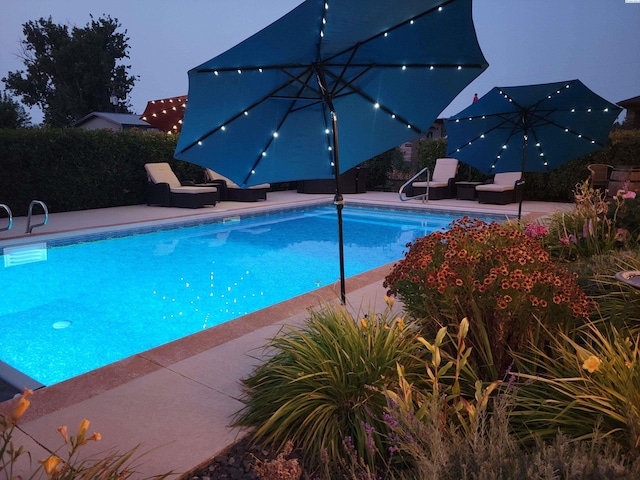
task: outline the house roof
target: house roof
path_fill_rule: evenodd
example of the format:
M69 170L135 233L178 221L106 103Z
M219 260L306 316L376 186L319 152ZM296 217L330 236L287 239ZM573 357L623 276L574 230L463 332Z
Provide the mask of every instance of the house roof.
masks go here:
M149 123L140 119L139 115L134 114L99 112L92 112L74 123L74 126L77 127L85 123L95 117L103 119L112 123L124 126L134 126L144 128L154 128Z
M620 106L627 109L632 108L640 108L640 96L636 96L638 97L635 97L617 102Z

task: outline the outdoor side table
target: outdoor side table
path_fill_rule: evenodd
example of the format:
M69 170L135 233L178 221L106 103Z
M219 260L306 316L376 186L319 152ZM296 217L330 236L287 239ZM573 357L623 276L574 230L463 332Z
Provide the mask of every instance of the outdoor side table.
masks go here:
M456 182L456 195L457 199L464 200L477 200L478 196L475 187L478 185L482 184L482 182L477 182L464 181L460 182Z

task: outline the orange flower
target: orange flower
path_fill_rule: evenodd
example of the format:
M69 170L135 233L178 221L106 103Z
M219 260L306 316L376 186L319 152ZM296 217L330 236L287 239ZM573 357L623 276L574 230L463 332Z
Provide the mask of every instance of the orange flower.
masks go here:
M64 426L58 427L57 431L61 434L66 444L67 442L68 444L68 439L69 441L67 427L66 425Z
M601 360L597 357L594 355L590 355L584 362L582 366L582 368L588 371L589 373L593 373L599 371L599 368L601 364Z
M397 317L396 319L396 323L399 329L403 329L404 327L404 322L402 318L401 317Z
M47 459L38 461L42 464L46 474L50 476L57 471L58 466L62 460L58 457L54 455L50 455Z
M85 435L90 423L89 420L85 419L83 419L80 425L78 432L78 437L84 437L84 435Z
M367 323L365 318L361 318L360 320L360 324L361 328L366 329L367 327Z
M386 295L385 294L384 299L385 302L390 308L394 306L395 299L394 297L390 297Z
M12 415L12 419L14 422L21 418L29 406L31 402L26 398L32 394L33 394L33 391L25 388L23 393L20 398L16 406Z

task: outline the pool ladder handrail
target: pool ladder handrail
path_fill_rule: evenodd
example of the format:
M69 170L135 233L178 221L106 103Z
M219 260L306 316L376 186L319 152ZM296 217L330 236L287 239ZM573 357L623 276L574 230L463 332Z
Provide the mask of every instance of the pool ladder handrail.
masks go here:
M29 206L28 212L28 216L26 232L27 234L31 234L34 228L46 225L48 222L49 214L48 209L46 205L43 201L37 200L32 200ZM43 212L45 216L44 220L42 223L31 225L31 221L33 212L34 205L39 205L43 208Z
M430 171L428 167L425 167L400 187L399 192L399 196L401 201L406 201L416 199L420 199L424 203L428 201L429 191L429 187ZM426 171L427 172L426 181L426 193L410 197L404 196L404 189L408 186L421 175Z
M9 221L7 227L1 228L0 227L0 232L2 231L6 231L11 229L13 225L13 219L12 212L8 205L4 204L0 204L0 208L2 208L7 212Z

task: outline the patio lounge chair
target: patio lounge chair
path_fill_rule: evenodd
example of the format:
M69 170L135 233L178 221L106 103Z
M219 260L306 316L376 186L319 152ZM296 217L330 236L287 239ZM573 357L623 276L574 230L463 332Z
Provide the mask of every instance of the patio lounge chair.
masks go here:
M174 207L200 208L206 205L215 205L219 198L218 188L214 186L207 186L183 185L176 176L167 162L153 163L144 164L148 179L147 186L147 204Z
M430 181L414 182L411 185L413 189L413 196L420 195L426 193L427 182L429 187L428 199L431 200L454 198L456 193L455 184L459 164L457 159L451 158L437 158Z
M521 172L504 172L495 174L491 183L487 183L476 186L476 190L478 193L478 202L483 203L498 204L502 205L521 201L524 185Z
M260 200L266 200L267 193L271 184L262 184L245 188L242 188L231 180L210 169L204 169L205 183L211 183L216 185L219 189L221 201L253 202Z

